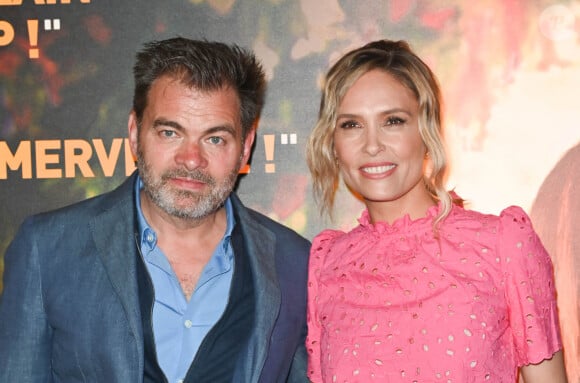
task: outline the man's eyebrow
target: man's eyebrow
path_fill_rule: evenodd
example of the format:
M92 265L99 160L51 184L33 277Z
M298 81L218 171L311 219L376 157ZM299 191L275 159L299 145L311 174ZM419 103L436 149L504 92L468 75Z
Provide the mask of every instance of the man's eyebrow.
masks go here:
M212 134L220 132L225 132L235 137L237 134L237 130L231 124L225 123L226 124L219 125L209 128L204 131L204 134ZM164 127L169 127L179 131L185 130L185 128L179 123L175 121L170 120L163 118L159 118L153 121L153 128Z
M237 134L237 132L235 128L229 124L222 124L224 125L219 125L208 129L204 132L207 134L211 134L221 132L225 132L235 137Z
M180 131L184 129L182 125L174 121L165 119L166 118L159 118L153 121L153 128L164 126L170 127Z

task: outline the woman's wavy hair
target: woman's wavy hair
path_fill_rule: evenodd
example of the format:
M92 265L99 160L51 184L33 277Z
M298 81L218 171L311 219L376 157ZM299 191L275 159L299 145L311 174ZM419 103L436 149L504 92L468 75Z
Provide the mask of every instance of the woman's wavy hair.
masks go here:
M309 138L307 146L307 162L312 176L314 194L320 205L321 214L327 213L331 217L339 179L339 169L334 152L334 134L337 117L337 110L343 98L352 85L364 74L373 70L381 70L395 77L416 96L419 106L419 115L418 122L420 134L429 154L429 164L424 175L425 187L435 200L441 202L442 208L434 223L434 230L437 231L438 224L448 215L454 202L452 196L446 189L444 184L447 173L448 163L442 132L442 98L437 79L428 66L412 51L407 42L403 41L380 40L369 43L346 54L333 65L326 75L320 105L318 120Z

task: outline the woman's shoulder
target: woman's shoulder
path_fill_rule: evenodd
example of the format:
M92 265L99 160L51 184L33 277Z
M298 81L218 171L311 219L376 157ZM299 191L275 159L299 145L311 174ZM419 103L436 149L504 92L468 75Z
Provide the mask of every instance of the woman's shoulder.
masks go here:
M499 214L486 213L475 210L466 209L461 207L454 207L446 221L450 225L460 228L466 228L470 227L482 229L487 228L494 231L502 228L518 226L527 226L531 227L531 221L528 215L520 206L513 205L503 209Z
M352 247L352 243L359 243L365 240L365 230L362 230L360 226L359 226L347 232L335 229L325 229L313 238L310 254L312 258L317 258L324 259L328 253L342 253L346 250Z
M532 223L530 218L523 208L519 206L512 205L502 210L498 218L499 224L503 226L526 227L532 229Z
M524 248L538 252L542 256L545 251L529 217L522 207L513 205L503 209L498 215L479 212L474 210L454 209L444 224L445 235L449 237L472 241L488 248L494 248L501 255L513 255L516 248L518 253Z
M334 229L324 229L312 239L312 249L319 248L325 248L330 246L336 239L344 236L348 234L343 231Z

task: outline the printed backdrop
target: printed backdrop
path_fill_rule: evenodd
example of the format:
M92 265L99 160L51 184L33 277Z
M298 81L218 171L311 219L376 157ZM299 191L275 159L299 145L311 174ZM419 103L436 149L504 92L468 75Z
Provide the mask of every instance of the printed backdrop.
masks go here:
M116 186L134 169L125 139L132 94L132 66L135 52L145 41L181 36L233 42L253 49L264 62L269 81L268 95L249 172L243 176L238 191L245 203L311 238L324 227L332 226L347 230L355 224L362 206L342 187L333 223L320 217L311 193L308 171L304 159L305 141L315 122L323 74L339 55L370 40L381 38L406 39L437 73L444 91L446 132L453 166L448 185L469 201L469 207L496 214L510 204L518 204L529 212L554 261L570 382L580 382L580 239L580 201L578 164L580 160L580 1L525 0L366 0L155 0L133 1L102 0L0 0L0 256L25 216L93 196Z

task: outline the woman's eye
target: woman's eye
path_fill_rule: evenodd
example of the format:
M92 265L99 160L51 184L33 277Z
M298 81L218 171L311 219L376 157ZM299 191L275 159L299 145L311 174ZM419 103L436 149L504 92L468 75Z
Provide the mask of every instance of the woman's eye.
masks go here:
M349 129L356 128L360 125L355 121L354 121L348 120L350 121L345 121L340 123L340 128L345 129Z
M403 119L399 117L389 117L386 121L386 125L400 125L405 123L406 121Z

